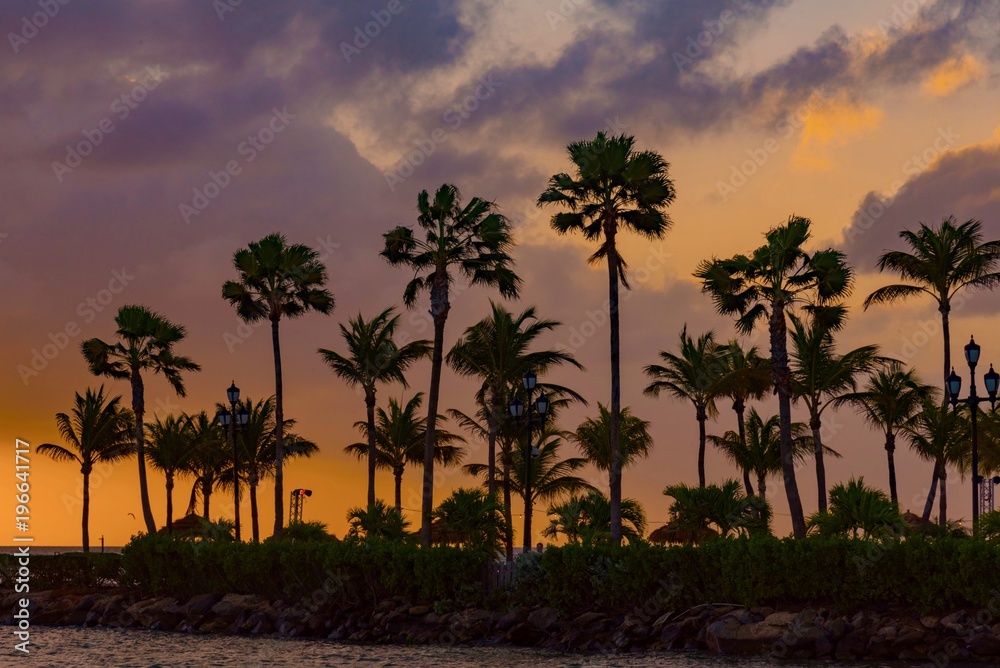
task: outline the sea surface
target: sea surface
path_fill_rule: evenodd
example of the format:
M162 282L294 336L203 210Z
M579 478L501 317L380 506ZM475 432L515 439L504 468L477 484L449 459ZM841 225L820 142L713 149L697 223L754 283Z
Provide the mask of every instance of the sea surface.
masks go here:
M773 664L788 668L817 668L834 664L820 661L771 663L762 659L721 658L697 653L657 653L618 655L570 655L530 649L445 646L360 646L313 640L214 635L197 635L129 629L117 629L36 627L32 629L30 654L26 656L14 650L10 627L0 627L5 646L0 651L0 667L100 668L217 667L221 666L314 668L331 666L398 667L470 668L474 667L505 668L605 667L614 668L762 668ZM869 668L899 668L926 664L856 662L835 664Z

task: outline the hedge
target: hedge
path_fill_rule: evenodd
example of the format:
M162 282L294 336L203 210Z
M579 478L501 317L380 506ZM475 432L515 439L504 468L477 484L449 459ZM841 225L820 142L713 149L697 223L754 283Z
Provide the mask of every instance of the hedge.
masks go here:
M121 555L112 553L66 553L55 555L30 555L30 588L34 591L71 587L92 589L117 586L122 576L122 562ZM19 567L17 555L3 554L0 558L0 588L13 590Z

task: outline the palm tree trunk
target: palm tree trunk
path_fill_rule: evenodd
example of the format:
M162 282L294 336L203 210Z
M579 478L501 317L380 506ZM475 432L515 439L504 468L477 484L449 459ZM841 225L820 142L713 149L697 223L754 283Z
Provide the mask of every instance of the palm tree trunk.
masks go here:
M131 372L132 406L135 419L135 447L138 463L141 508L147 534L151 535L156 532L156 525L152 514L148 491L144 443L144 426L143 422L144 408L144 387L139 369L133 368Z
M173 508L172 497L174 486L174 476L173 472L169 471L166 474L166 525L168 533L172 531L172 518Z
M932 474L932 480L922 516L923 522L929 522L932 511L938 484L939 471L937 462L935 462Z
M83 473L83 498L82 521L82 549L84 553L89 553L89 507L90 503L89 484L90 473L87 471Z
M759 496L762 501L766 501L766 476L758 476L758 490Z
M810 425L814 442L814 453L817 477L818 499L818 510L824 513L827 509L827 492L822 440L821 435L821 420L818 413L814 413L810 419Z
M611 369L611 412L609 429L610 457L609 485L610 489L611 539L614 545L620 545L622 536L621 511L622 490L621 485L620 418L621 406L619 287L619 261L615 240L616 233L615 220L606 220L604 224L605 230L608 264L610 337Z
M368 442L368 507L374 506L376 498L375 487L376 463L376 436L375 413L376 398L374 388L366 393L367 424Z
M795 476L795 470L792 446L791 417L791 378L788 364L787 345L787 336L784 304L779 301L773 302L769 325L772 372L775 388L779 401L779 424L781 461L785 487L795 538L802 539L806 537L805 519Z
M940 472L940 496L939 519L939 526L944 527L947 525L947 491L946 487L947 481L947 472L946 465L939 461L938 467Z
M397 513L401 514L402 510L401 505L401 483L403 472L403 467L395 467L394 472L394 478L395 484L394 488L395 496L395 506Z
M510 468L510 464L509 459L505 456L503 464L503 482L504 504L504 513L506 524L506 531L505 542L506 558L508 562L513 561L513 522L512 518Z
M206 485L203 481L202 485L203 499L203 516L206 521L208 521L210 517L209 515L210 507L211 485Z
M696 405L696 413L699 429L699 442L698 465L699 487L704 488L706 485L705 460L707 436L706 435L706 427L707 415L705 407Z
M421 543L423 547L429 547L431 543L435 446L435 434L443 359L443 341L445 325L450 306L448 299L448 276L435 274L433 286L431 290L431 312L434 322L434 336L432 360L431 379L428 400L428 415L426 422L421 519Z
M488 422L488 457L487 484L489 496L493 497L496 491L496 443L498 427L497 423L500 419L502 408L500 401L501 397L500 393L494 388L491 392L491 411Z
M283 392L279 332L279 314L272 314L271 320L275 378L275 417L276 421L275 438L276 443L275 460L274 506L275 510L273 537L279 538L283 530L283 518L284 514L283 497L283 459L284 455L283 438Z
M745 402L741 397L737 397L733 402L732 407L738 418L738 431L740 442L744 449L746 448L746 435L744 414L745 408ZM750 473L749 469L744 469L742 473L747 496L754 496L754 490L751 484Z
M894 458L895 440L895 436L892 430L887 430L885 447L887 454L890 492L890 497L894 505L898 506L898 498Z
M259 523L257 499L257 482L255 478L250 478L249 490L251 510L252 530L252 539L254 543L259 543Z
M743 475L743 480L747 496L755 496L754 490L751 484L750 474L749 469L744 469L742 473Z

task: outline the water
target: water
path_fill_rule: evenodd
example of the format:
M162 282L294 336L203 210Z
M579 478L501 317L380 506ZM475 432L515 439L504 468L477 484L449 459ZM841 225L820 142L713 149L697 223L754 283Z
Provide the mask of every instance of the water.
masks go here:
M311 668L333 666L397 667L426 666L445 668L469 668L483 666L502 668L610 667L615 668L763 668L772 664L761 659L724 658L694 653L654 653L627 655L569 655L531 649L433 646L356 646L313 640L213 635L191 635L164 632L116 629L33 627L31 638L33 644L29 656L13 651L9 630L3 633L5 647L0 652L0 666L42 668L118 668L215 667L219 666ZM898 668L919 664L861 662L850 664L860 668ZM817 662L780 662L786 668L817 668L832 664Z

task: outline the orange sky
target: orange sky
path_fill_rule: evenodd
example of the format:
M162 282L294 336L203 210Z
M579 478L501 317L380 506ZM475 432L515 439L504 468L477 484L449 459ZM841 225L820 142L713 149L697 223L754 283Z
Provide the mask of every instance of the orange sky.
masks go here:
M608 399L607 327L595 315L607 297L604 267L587 267L588 242L555 236L533 202L551 173L569 168L563 147L603 129L627 132L668 159L677 189L673 229L661 244L626 238L622 245L636 284L622 310L623 402L653 424L654 454L624 474L624 493L642 501L653 526L667 518L665 484L696 481L697 427L691 406L642 396L642 367L675 343L681 327L733 337L732 322L715 314L690 275L700 260L753 249L764 231L795 213L813 219L816 245L843 248L859 273L852 306L889 279L874 272L874 261L904 227L948 216L982 218L988 238L1000 238L1000 148L996 8L979 2L739 1L640 3L626 10L596 3L448 1L406 5L355 53L346 48L373 19L368 8L290 10L244 6L220 18L205 3L107 2L71 5L0 62L4 220L0 224L0 278L5 312L1 441L59 442L53 415L72 406L73 393L101 383L89 375L77 347L87 337L111 338L113 313L124 303L143 303L189 328L189 338L177 348L204 366L187 378L188 398L175 398L162 378L148 377L146 402L153 414L211 409L233 379L251 399L273 394L270 336L245 329L219 295L234 250L275 229L322 252L338 304L332 317L313 315L282 325L287 414L321 447L321 455L288 466L285 486L312 488L305 515L343 535L347 508L364 503L365 466L343 455L364 402L321 364L316 348L343 349L335 325L362 310L367 316L400 301L408 273L390 268L377 255L384 230L413 222L416 192L454 181L466 195L494 199L516 224L518 271L525 281L521 304L564 323L546 342L572 350L588 371L558 371L550 380L573 386L592 403L567 412L561 427L572 428ZM853 313L840 342L844 348L876 342L936 383L942 352L937 313L928 301ZM41 545L79 543L79 475L73 466L32 457L32 533ZM92 478L91 543L123 544L141 525L134 460ZM882 440L846 411L828 415L827 444L845 455L826 464L829 482L858 477L887 486ZM986 362L1000 358L996 295L975 295L953 313L953 357L974 333ZM902 447L896 461L903 509L921 509L931 467ZM455 297L445 346L485 313L490 292L472 288ZM241 169L197 215L185 220L181 207L232 161ZM470 411L474 385L445 371L442 405ZM426 300L403 317L410 336L431 337ZM411 388L383 387L379 400L427 390L428 363L411 373ZM968 488L952 474L949 492L952 516L969 515ZM101 139L69 173L52 166L88 137ZM420 471L409 468L404 477L403 506L418 509ZM814 471L807 465L798 474L807 513L816 508ZM708 479L718 482L738 474L710 449ZM476 481L454 470L445 471L435 497ZM163 480L151 471L151 499L158 523L164 520ZM779 482L770 482L778 532L789 530ZM271 487L264 485L260 501L265 536L272 523ZM249 149L245 138L282 125L268 143ZM710 434L735 427L726 405ZM4 7L0 25L20 26L19 11ZM174 507L185 507L190 481L179 483ZM379 475L378 494L391 499L391 477ZM484 445L471 443L469 461L484 461ZM0 494L0 511L13 513L12 494ZM212 513L231 514L218 494ZM126 383L107 383L113 392L128 396ZM606 488L604 477L588 470L590 482ZM37 375L24 375L38 350Z

